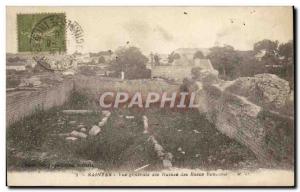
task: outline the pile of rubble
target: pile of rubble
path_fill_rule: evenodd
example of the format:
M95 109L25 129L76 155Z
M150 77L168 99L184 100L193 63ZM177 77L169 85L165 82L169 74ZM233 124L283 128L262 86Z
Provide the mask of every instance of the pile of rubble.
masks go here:
M101 127L103 127L107 122L111 114L111 112L107 111L102 111L102 113L104 116L100 122L99 121L98 125L93 125L89 130L87 134L87 129L85 125L81 124L80 123L77 127L77 130L74 130L69 133L58 134L61 136L65 136L65 139L71 141L75 141L78 139L84 139L88 137L88 136L90 137L98 135L101 131ZM70 121L69 124L74 124L77 122L75 121ZM76 110L71 110L74 111L75 111L76 114ZM84 110L80 110L81 112ZM70 112L69 110L68 112Z
M248 100L260 106L269 108L273 110L282 108L290 98L291 89L290 89L288 81L284 80L273 74L259 74L252 77L241 77L235 80L226 90L237 95L243 96Z

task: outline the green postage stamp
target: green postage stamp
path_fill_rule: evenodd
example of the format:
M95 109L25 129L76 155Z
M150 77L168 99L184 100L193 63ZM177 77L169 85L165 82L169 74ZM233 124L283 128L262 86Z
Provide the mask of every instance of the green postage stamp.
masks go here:
M18 50L20 52L66 52L66 46L65 42L66 32L65 33L66 25L65 18L66 18L64 13L41 13L37 14L18 14L17 16Z

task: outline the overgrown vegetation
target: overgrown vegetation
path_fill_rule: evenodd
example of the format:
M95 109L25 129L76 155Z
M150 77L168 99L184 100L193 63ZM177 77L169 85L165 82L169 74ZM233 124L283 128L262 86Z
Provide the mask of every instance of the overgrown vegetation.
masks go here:
M127 48L123 47L121 47L115 52L116 56L116 59L111 62L111 69L115 71L115 76L121 77L121 72L124 72L124 75L125 79L142 79L151 78L151 70L147 69L146 66L147 61L148 63L148 58L144 55L142 53L137 47L131 47Z
M257 74L266 73L276 74L280 77L289 81L292 90L294 86L294 57L293 42L291 41L281 44L277 41L267 40L269 39L265 39L254 44L253 50L243 51L237 50L233 47L229 45L219 46L210 48L210 53L206 56L211 60L213 67L219 71L219 77L225 80L230 80L235 79L242 76L245 77L253 76Z

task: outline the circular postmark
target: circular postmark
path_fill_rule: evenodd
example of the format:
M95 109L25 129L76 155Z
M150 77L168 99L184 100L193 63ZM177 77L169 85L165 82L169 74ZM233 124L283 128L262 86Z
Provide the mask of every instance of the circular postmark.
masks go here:
M65 52L66 50L65 39L66 36L65 31L65 18L60 15L52 14L54 15L51 15L47 16L39 21L33 28L31 32L30 41L30 47L32 52L48 52L52 53L57 52Z
M65 71L73 68L76 64L75 57L72 55L65 55L51 54L49 55L35 55L33 58L37 64L38 65L44 69L48 71Z
M67 32L70 33L70 38L75 44L75 52L81 52L83 47L84 39L83 31L81 26L75 21L68 20L67 22L60 17L53 16L44 17L33 29L30 42L31 48L35 54L33 58L39 66L49 71L65 71L74 68L76 65L76 54L66 54L66 51L61 51L66 49L66 42L65 38L67 34Z
M67 23L66 28L67 26L67 32L71 32L70 33L72 40L74 40L75 47L74 50L76 52L80 52L82 51L85 40L84 39L84 31L80 24L76 21L68 20Z

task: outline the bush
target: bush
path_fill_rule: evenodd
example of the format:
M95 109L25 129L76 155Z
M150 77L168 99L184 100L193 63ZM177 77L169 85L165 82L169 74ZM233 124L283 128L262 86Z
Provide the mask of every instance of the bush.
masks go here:
M112 61L111 66L112 70L114 70L116 74L114 75L120 77L122 70L125 74L125 79L134 79L151 78L151 72L150 70L146 68L146 63L148 62L148 58L144 55L143 55L139 49L135 47L131 47L127 48L121 47L123 48L119 48L116 52L116 60Z

